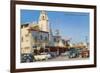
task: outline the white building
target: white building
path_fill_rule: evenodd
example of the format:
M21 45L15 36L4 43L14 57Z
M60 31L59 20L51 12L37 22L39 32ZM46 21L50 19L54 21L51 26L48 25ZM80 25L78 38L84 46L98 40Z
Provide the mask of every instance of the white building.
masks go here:
M45 48L47 46L58 46L65 47L66 45L67 44L63 42L67 42L63 40L62 39L60 35L56 35L54 36L52 32L52 28L50 28L48 17L46 11L42 11L41 10L39 19L37 23L27 24L22 24L21 27L21 53L30 53L35 51L33 50L37 48L35 47L40 47Z
M32 34L28 31L29 27L29 24L24 24L26 25L21 25L21 53L31 53L32 49L32 45L31 47L32 43L32 39L31 41L32 37Z

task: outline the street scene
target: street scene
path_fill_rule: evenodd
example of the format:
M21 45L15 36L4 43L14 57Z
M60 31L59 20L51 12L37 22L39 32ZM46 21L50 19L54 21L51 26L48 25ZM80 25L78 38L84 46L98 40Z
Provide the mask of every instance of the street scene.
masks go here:
M65 61L76 60L80 60L89 59L90 55L89 42L89 17L88 13L84 13L66 12L60 12L48 11L42 10L38 11L34 10L21 10L21 37L20 35L21 41L21 55L20 53L21 59L21 63L38 62L58 61Z

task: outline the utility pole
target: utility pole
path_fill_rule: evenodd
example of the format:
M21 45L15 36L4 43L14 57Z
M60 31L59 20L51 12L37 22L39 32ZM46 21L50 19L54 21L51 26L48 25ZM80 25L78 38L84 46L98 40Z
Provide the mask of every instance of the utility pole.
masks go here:
M85 40L86 44L88 44L88 40L87 36L85 36Z
M88 38L89 37L85 36L86 47L88 48Z

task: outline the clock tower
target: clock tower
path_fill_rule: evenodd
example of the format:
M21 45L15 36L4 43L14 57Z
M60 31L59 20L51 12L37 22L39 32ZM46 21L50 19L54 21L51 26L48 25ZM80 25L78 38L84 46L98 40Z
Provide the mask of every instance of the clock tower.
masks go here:
M39 21L38 25L39 23L39 29L42 31L49 32L49 26L48 17L46 11L41 11L40 14Z

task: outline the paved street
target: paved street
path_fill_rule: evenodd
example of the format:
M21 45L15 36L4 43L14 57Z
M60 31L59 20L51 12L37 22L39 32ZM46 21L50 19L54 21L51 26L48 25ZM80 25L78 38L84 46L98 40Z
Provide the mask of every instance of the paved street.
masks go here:
M80 60L89 59L87 58L71 58L69 59L68 57L64 56L58 56L58 57L47 60L50 61L64 61L68 60L66 61L75 60Z

